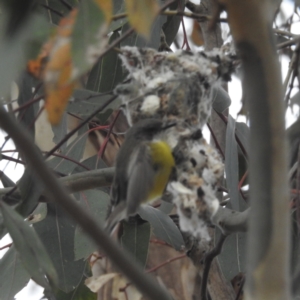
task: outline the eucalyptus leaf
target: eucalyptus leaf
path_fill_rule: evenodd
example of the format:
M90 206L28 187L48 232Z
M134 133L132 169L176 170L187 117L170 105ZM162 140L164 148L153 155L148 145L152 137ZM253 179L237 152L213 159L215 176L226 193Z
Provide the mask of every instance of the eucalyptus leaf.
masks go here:
M89 190L82 192L78 193L80 196L80 201L81 205L97 218L98 221L103 225L107 215L108 207L110 200L110 196L106 193L99 190ZM95 244L79 226L76 226L74 241L74 248L75 260L84 259L88 258L92 253L98 249L97 245Z
M234 210L239 210L239 191L238 187L239 181L239 175L238 154L238 150L236 141L235 136L235 121L230 114L228 120L226 132L226 144L225 159L225 163L226 181L231 203Z
M106 45L105 38L105 34L106 22L104 13L96 3L95 1L80 1L79 4L79 10L77 18L73 29L72 38L72 54L73 62L74 66L80 74L82 74L89 70L92 66L92 63L96 58L97 53L101 53L104 49Z
M66 110L83 118L87 117L101 106L106 101L111 98L111 95L103 94L105 95L99 93L87 90L82 89L80 90L75 90ZM121 103L120 99L117 99L107 106L103 113L99 114L98 117L102 121L105 115L107 120L108 116L113 112L113 110L119 107Z
M249 146L250 130L247 124L240 122L236 122L236 134L239 139L241 142L247 153L249 153Z
M247 239L247 233L233 233L227 237L223 246L221 253L217 257L220 267L225 278L229 281L235 277L238 273L246 271L246 261ZM248 206L240 195L239 200L239 206L241 211L247 210ZM215 234L215 244L218 241L221 234L221 231L216 227ZM234 209L230 202L225 206L230 209Z
M14 181L11 180L4 172L0 171L0 180L4 188L5 187L14 187L15 185Z
M87 81L86 88L93 91L101 93L112 91L117 84L121 82L123 78L122 63L117 52L113 50L111 50L95 64L90 73ZM111 43L120 37L120 35L118 32L114 32L110 38L109 43ZM118 44L117 47L121 47Z
M90 271L88 270L86 271L85 271L79 284L74 290L68 293L63 292L62 290L56 289L52 289L52 291L45 291L44 294L47 299L64 300L96 300L97 298L97 294L92 292L91 291L85 284L85 280L86 280L88 275L90 275Z
M21 75L18 81L19 94L18 97L17 101L19 106L21 106L27 103L28 101L32 100L34 93L33 94L33 89L37 84L37 80L32 77L29 73L24 71ZM39 107L39 103L37 102L26 107L26 109L22 110L18 117L18 118L25 128L29 129L28 130L31 134L34 139L35 131L35 126L33 126L35 118L37 114Z
M126 249L134 257L136 262L137 262L144 268L146 264L148 255L148 250L151 232L151 228L149 223L147 222L143 224L138 224L138 222L123 222L123 232L121 240L122 247Z
M15 248L13 244L0 260L0 290L1 300L13 300L15 295L22 289L26 286L30 279L30 275L29 274L24 267L22 261L21 263L20 257Z
M147 47L151 48L158 49L160 45L161 33L162 27L163 25L166 21L166 16L160 15L155 20L152 26L150 37L150 39L148 40L134 32L121 42L121 46L134 46L142 48L143 47ZM125 23L122 27L122 34L123 34L130 29L130 27L129 23Z
M41 195L44 190L44 186L40 179L32 172L30 168L26 168L24 173L17 185L21 195L22 200L20 204L18 205L17 210L23 217L27 217L35 209L38 204L38 201Z
M58 24L61 19L61 15L66 16L69 12L70 11L68 7L61 2L63 1L51 0L37 0L38 6L39 11L47 18L48 22L55 24ZM69 0L67 2L73 7L77 6L78 0ZM41 5L45 5L53 9L53 10L45 8Z
M231 100L227 92L221 87L213 87L212 90L211 95L213 108L218 112L221 113L228 108L231 104Z
M53 141L56 145L57 144L66 136L68 129L68 117L66 112L64 112L60 122L57 126L51 125L54 136L53 137ZM65 151L67 147L67 143L64 143L60 148L60 150L64 152Z
M174 223L170 217L161 211L150 206L144 205L139 208L138 213L142 219L149 222L153 230L154 235L159 239L163 240L170 245L175 249L179 251L183 250L185 244L181 233L177 226Z
M48 212L46 218L40 222L32 224L39 236L52 260L58 276L58 282L57 287L66 293L69 293L79 285L85 270L85 262L82 260L75 261L74 250L74 239L76 224L62 209L59 205L48 203L47 208Z
M170 47L171 43L172 44L178 32L182 18L181 16L168 16L166 21L162 28L164 32L166 39L166 41ZM170 11L171 10L184 11L185 4L185 0L177 0L169 6Z
M238 273L246 271L246 249L247 244L246 233L235 233L228 236L223 246L221 254L217 256L218 261L223 274L228 282L232 280ZM216 235L216 240L218 240L220 233L220 229L215 229L219 232Z
M0 207L3 215L4 223L10 235L19 254L23 264L26 269L32 278L34 280L43 287L50 288L48 280L51 282L57 282L57 276L51 260L49 256L35 231L28 223L23 220L23 218L12 209L4 203L0 203ZM47 281L45 276L47 276Z
M114 15L118 15L124 13L125 13L125 2L122 0L113 0L113 8L114 6L113 13ZM121 18L117 20L113 20L110 25L108 31L108 32L112 32L120 29L124 24L128 22L127 17L123 18Z
M97 155L95 155L81 162L81 164L92 170L107 168L107 166L103 160ZM86 169L81 166L77 165L73 171L72 174L79 173L84 171L85 173Z
M5 38L4 35L6 28L5 19L5 12L0 21L0 37L1 41L0 46L0 78L1 76L0 86L1 96L6 97L10 94L11 82L16 79L20 71L24 69L27 58L26 55L26 51L23 51L27 44L30 37L31 37L35 27L39 25L40 16L32 14L29 20L26 21L14 35L9 37L10 38Z
M87 132L88 130L87 125L85 125L79 129L78 133L78 137L69 145L67 147L62 153L63 156L70 158L70 160L66 159L67 158L55 157L51 159L52 160L47 161L49 167L60 173L65 174L71 174L74 169L75 169L76 165L75 161L81 162L80 161L84 152L85 147L87 138L88 136Z

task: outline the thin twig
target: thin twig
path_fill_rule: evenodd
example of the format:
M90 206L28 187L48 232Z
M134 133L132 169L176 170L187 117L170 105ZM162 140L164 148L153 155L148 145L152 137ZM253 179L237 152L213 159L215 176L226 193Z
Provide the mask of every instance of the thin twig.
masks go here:
M72 5L71 5L65 0L59 0L67 9L71 11L73 9Z
M200 287L201 293L200 299L202 300L206 300L207 298L207 285L209 272L211 264L214 258L221 253L222 247L227 236L222 234L216 246L208 253L207 254L204 259L204 268L201 283L201 289Z
M106 107L111 103L117 98L117 95L115 95L110 98L94 112L84 120L75 128L66 135L60 142L45 155L45 159L52 155L55 152L72 136L81 128L87 123L91 120Z
M1 250L11 247L13 244L14 243L10 243L4 246L0 247L0 251Z
M109 127L109 129L104 141L101 147L100 148L98 156L102 158L103 158L104 153L111 134L114 126L121 112L121 110L119 110L113 120Z
M60 17L64 17L62 13L61 13L55 9L54 9L49 6L44 4L40 4L41 6L48 10L49 10L54 13Z
M211 127L209 123L207 123L207 125L212 136L215 144L221 155L223 159L224 160L225 160L225 156L217 139L214 133L214 132Z
M299 41L295 50L294 51L289 67L287 75L283 85L283 90L284 94L286 94L284 101L287 109L288 105L290 98L291 93L294 86L294 81L298 74L298 66L300 50L300 41ZM287 91L288 83L290 82L288 93ZM292 76L291 83L290 81L291 75Z
M34 98L28 101L21 106L20 106L12 111L15 113L22 110L35 103L42 100L45 96L46 95L42 95L36 98Z
M167 260L164 262L152 268L147 270L146 273L151 273L168 264L179 259L181 259L187 256L186 255L185 253L180 255Z
M243 144L235 132L235 137L238 144L239 145L242 152L246 159L247 157L248 159L248 155L246 150ZM226 116L225 116L221 113L217 112L217 113L223 122L227 125L228 121Z
M243 279L241 281L239 289L236 295L235 300L239 300L240 297L243 291L243 289L245 281L245 277L243 277Z

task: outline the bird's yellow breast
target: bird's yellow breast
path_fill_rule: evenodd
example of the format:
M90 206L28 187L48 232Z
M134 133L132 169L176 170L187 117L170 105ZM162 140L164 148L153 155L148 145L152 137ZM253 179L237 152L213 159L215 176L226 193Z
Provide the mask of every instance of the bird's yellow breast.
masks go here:
M155 170L155 174L154 183L147 200L149 201L158 197L162 195L169 180L172 169L175 165L175 163L170 146L166 142L160 141L155 142L151 142L149 146L150 146L152 162L153 166Z

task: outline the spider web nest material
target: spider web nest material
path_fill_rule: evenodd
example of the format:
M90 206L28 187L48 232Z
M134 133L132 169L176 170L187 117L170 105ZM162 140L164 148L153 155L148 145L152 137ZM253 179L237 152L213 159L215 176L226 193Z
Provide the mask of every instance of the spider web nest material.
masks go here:
M210 239L206 228L219 207L219 202L216 196L216 183L223 177L224 165L220 156L214 147L208 144L202 136L201 130L210 117L212 108L212 88L220 85L221 82L228 81L233 70L233 62L230 56L220 50L215 51L194 53L183 51L172 53L157 52L153 48L122 47L120 56L124 66L128 72L129 83L117 86L115 92L122 100L122 106L128 121L131 125L144 118L158 118L167 123L175 121L177 125L166 130L160 138L165 140L172 148L176 164L176 178L172 178L166 190L172 194L172 199L177 208L181 230L189 232L197 238Z

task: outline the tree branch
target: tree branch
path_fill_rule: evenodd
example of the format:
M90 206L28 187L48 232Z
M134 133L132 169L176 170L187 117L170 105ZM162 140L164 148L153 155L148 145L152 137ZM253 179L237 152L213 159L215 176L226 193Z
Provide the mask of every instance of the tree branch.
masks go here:
M104 231L93 217L71 198L67 192L46 165L42 156L33 143L32 143L28 133L7 113L3 107L0 107L0 127L10 135L19 150L23 153L27 160L29 165L39 177L44 184L46 188L47 195L56 203L60 205L82 228L105 253L114 263L137 287L144 294L151 299L157 299L170 300L171 297L164 288L157 284L153 278L147 274L144 274L140 267L135 264L133 259L120 248Z

